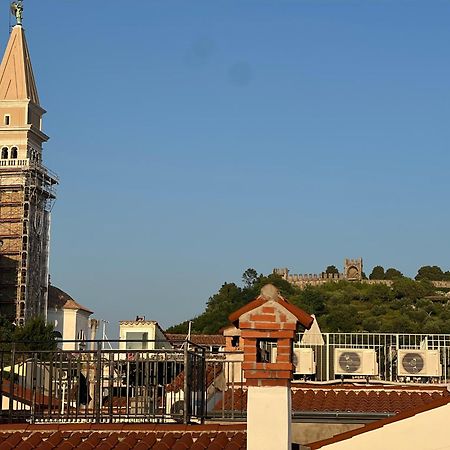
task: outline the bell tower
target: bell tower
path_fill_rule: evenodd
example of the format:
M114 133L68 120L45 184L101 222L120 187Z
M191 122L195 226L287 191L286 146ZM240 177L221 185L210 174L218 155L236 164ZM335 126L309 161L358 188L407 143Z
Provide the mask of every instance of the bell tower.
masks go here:
M46 111L41 107L33 73L29 52L22 23L22 1L16 1L11 8L17 23L12 29L0 67L0 314L22 326L29 317L40 316L46 318L48 281L50 221L50 213L55 197L55 188L58 183L58 177L42 164L43 145L49 138L42 132L42 116Z

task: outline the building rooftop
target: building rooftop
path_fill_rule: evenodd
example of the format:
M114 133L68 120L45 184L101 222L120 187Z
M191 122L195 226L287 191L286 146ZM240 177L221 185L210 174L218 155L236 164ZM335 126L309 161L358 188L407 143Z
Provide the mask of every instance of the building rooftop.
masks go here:
M75 301L70 295L55 286L49 285L48 294L48 308L69 309L73 309L85 311L92 314L94 312Z
M300 385L292 384L292 408L294 412L326 412L380 414L396 414L409 409L420 407L441 399L450 399L450 394L446 387L435 386L411 386L399 385L395 386L377 385L360 386L351 384L333 385L320 385L307 383ZM247 390L242 389L227 390L223 399L216 404L214 410L244 410L247 406Z
M215 334L214 335L200 334L191 334L189 341L197 345L204 346L225 346L226 342L224 336ZM186 340L187 336L186 334L171 334L166 333L167 339L174 345L183 343Z

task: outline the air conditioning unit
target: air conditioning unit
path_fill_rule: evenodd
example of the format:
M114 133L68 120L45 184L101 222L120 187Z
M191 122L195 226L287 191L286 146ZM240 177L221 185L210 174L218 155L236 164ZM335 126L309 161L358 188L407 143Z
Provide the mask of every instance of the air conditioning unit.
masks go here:
M294 374L309 375L316 373L316 364L314 356L314 350L311 348L294 348L293 352Z
M362 375L366 376L373 375L378 375L378 367L376 353L374 349L363 349L341 348L336 348L334 352L334 371L335 375Z
M440 362L440 355L439 350L420 350L398 349L398 363L397 367L398 375L403 376L409 376L440 377L442 374L442 366Z

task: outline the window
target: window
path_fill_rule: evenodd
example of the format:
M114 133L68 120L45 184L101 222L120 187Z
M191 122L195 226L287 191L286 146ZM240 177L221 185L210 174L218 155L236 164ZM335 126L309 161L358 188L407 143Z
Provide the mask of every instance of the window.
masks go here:
M1 159L8 159L8 149L7 147L3 147L1 151Z
M275 363L277 358L277 339L257 339L257 353L256 357L258 363Z
M10 125L10 115L5 115L4 118L4 124L6 125Z
M12 147L11 152L11 159L17 159L18 155L18 151L17 147Z
M77 334L77 340L85 340L85 335L84 330L79 330Z
M126 332L126 349L129 350L138 350L147 349L148 333L146 332ZM141 341L139 342L127 342L129 341Z

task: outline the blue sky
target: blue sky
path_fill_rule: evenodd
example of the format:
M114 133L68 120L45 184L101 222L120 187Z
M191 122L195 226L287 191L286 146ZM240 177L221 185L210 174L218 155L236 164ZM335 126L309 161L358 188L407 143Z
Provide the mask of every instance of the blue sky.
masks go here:
M24 22L42 105L47 111L43 129L52 137L45 148L45 164L61 176L58 200L53 210L51 268L52 282L95 311L96 316L110 321L110 335L116 334L118 320L133 318L138 314L158 321L165 327L201 313L208 298L226 281L240 282L242 272L250 266L265 274L277 266L288 266L293 272L318 273L331 263L341 267L344 257L364 257L366 273L376 264L392 266L413 277L421 265L436 264L449 271L449 222L450 62L450 1L378 0L300 0L110 1L101 3L76 0L25 0ZM2 40L5 46L8 35L8 2L3 0Z

